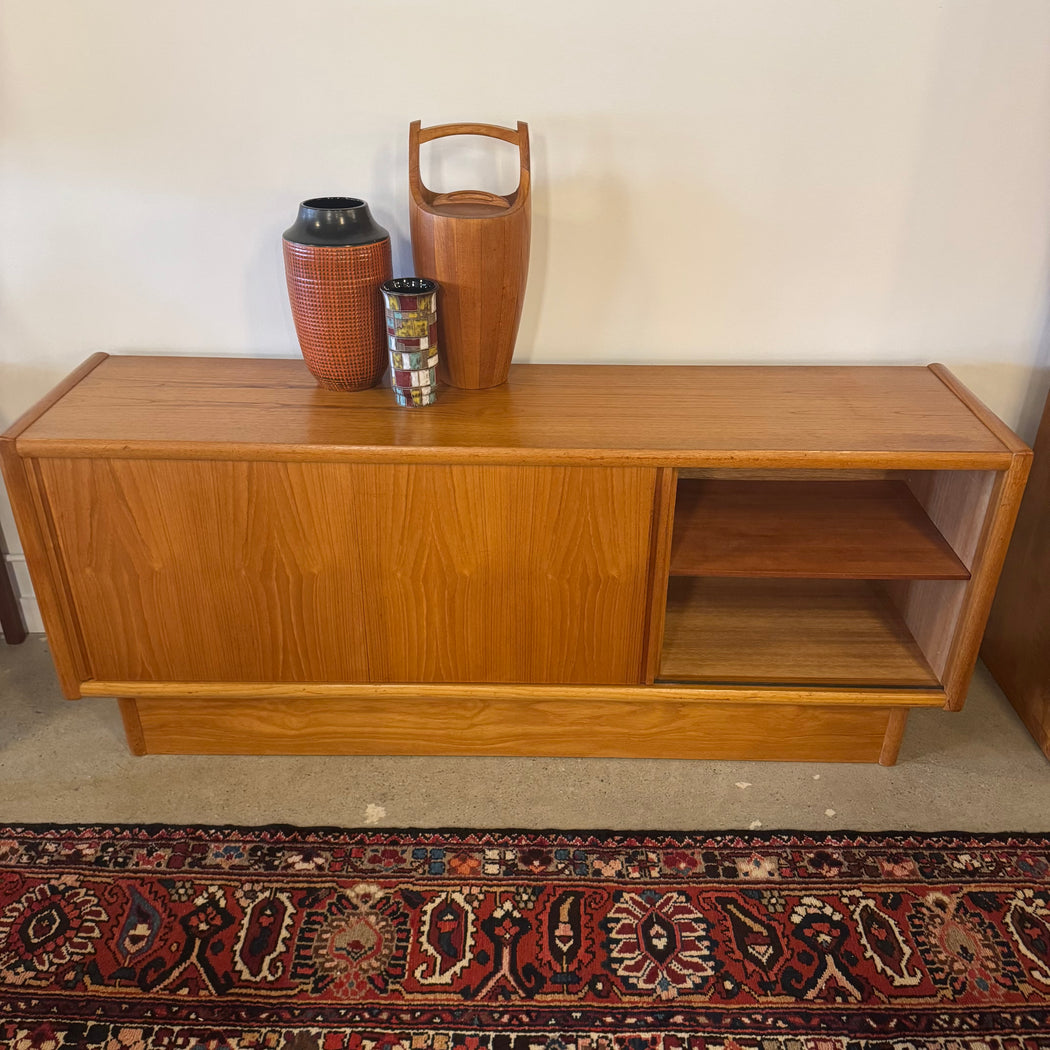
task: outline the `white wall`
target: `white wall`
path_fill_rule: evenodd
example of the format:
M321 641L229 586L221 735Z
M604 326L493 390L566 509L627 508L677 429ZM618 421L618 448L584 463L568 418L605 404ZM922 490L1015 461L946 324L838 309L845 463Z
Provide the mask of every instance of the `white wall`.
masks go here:
M0 278L0 423L7 423L93 350L288 355L298 352L283 287L279 238L304 196L343 193L364 197L394 236L396 270L408 273L406 145L408 121L530 122L535 186L533 260L517 361L947 363L1010 423L1030 438L1050 377L1050 338L1046 337L1050 199L1050 4L1042 0L674 0L646 6L623 0L441 0L178 0L6 0L0 15L0 145L3 185ZM463 140L425 146L430 183L438 188L510 188L514 151L495 142L463 152ZM19 547L5 507L0 520L9 549Z

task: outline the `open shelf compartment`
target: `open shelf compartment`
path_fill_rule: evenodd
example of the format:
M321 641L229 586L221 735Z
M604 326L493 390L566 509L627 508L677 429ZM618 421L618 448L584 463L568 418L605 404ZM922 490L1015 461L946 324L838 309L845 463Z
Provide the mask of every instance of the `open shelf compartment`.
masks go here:
M657 682L762 683L785 685L846 685L860 687L904 687L939 688L940 682L881 584L863 580L797 580L679 577L669 580L663 649Z
M969 579L969 571L902 479L813 481L678 479L670 563L671 576L761 577L811 579Z

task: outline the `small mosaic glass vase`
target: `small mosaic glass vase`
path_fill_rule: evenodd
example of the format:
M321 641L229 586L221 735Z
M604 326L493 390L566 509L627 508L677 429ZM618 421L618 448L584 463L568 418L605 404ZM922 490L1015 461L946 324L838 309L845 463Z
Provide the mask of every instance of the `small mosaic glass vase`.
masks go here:
M436 400L438 355L436 302L438 285L435 281L423 278L407 277L388 280L381 285L385 308L386 330L393 390L398 404L408 407L419 407L431 404Z

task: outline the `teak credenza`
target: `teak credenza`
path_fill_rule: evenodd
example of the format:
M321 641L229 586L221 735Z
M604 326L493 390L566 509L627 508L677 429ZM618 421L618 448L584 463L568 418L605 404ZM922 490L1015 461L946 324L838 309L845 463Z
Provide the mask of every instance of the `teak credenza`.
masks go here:
M65 695L118 698L133 752L224 753L527 754L895 762L909 708L962 706L1031 459L1027 447L942 367L768 367L514 366L509 383L483 392L444 389L436 406L399 409L386 388L344 395L319 389L300 361L97 355L6 432L1 441L4 472Z

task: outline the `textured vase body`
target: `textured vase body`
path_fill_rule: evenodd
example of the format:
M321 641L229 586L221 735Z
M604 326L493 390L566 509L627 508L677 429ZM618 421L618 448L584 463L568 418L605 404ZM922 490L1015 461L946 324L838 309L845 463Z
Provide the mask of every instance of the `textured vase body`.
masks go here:
M410 217L414 265L418 276L436 280L442 289L438 328L441 349L439 376L453 386L474 389L496 386L507 379L518 331L527 283L531 230L531 193L528 127L520 121L515 130L490 125L458 124L421 129L418 121L411 124L409 149ZM419 145L448 135L483 135L518 145L521 172L517 190L506 196L471 190L435 194L424 186L419 176Z
M393 275L389 234L373 220L366 203L356 198L330 197L303 201L296 222L283 234L283 250L289 299L298 338L306 365L322 387L335 390L362 390L376 385L386 368L386 347L384 312L379 286Z

